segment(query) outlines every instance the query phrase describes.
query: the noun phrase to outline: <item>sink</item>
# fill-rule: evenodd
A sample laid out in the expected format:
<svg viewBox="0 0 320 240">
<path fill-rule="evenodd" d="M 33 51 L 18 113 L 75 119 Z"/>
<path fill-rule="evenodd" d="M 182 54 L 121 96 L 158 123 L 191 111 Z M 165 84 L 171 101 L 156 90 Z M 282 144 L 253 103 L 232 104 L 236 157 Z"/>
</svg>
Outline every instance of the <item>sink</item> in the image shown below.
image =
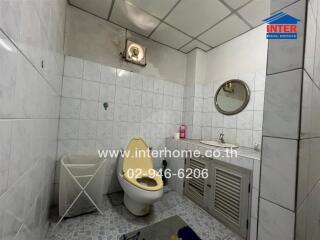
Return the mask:
<svg viewBox="0 0 320 240">
<path fill-rule="evenodd" d="M 218 147 L 227 148 L 238 148 L 239 146 L 233 144 L 227 143 L 221 143 L 217 141 L 199 141 L 204 144 Z"/>
</svg>

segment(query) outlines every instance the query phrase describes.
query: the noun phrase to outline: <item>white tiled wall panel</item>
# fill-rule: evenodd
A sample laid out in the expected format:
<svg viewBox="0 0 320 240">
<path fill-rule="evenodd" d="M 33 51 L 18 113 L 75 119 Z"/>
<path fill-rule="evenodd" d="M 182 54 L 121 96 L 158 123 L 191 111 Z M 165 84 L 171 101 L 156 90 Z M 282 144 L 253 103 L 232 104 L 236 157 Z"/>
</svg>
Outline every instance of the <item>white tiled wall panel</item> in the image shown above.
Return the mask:
<svg viewBox="0 0 320 240">
<path fill-rule="evenodd" d="M 54 164 L 56 157 L 62 76 L 64 61 L 63 51 L 65 12 L 66 0 L 44 0 L 40 1 L 32 0 L 25 1 L 21 0 L 0 0 L 0 74 L 1 78 L 0 85 L 0 216 L 0 239 L 25 239 L 42 240 L 46 232 L 48 223 L 48 213 L 52 192 L 54 172 Z M 77 94 L 77 90 L 73 90 L 67 94 Z"/>
<path fill-rule="evenodd" d="M 320 2 L 312 0 L 308 4 L 307 33 L 306 37 L 305 64 L 304 68 L 302 101 L 301 122 L 299 153 L 298 186 L 297 201 L 296 240 L 311 240 L 320 238 L 319 223 L 320 210 L 319 206 L 320 192 L 320 163 L 319 159 L 320 131 L 320 125 L 319 120 L 320 112 L 319 108 L 320 96 L 320 73 L 320 59 L 319 55 L 320 47 Z"/>
<path fill-rule="evenodd" d="M 224 132 L 226 141 L 243 146 L 252 148 L 256 144 L 261 145 L 261 136 L 263 117 L 264 91 L 265 83 L 265 69 L 254 73 L 243 73 L 235 74 L 232 78 L 228 77 L 218 77 L 219 81 L 214 81 L 196 85 L 202 89 L 201 98 L 192 98 L 193 101 L 199 103 L 194 103 L 194 112 L 188 110 L 188 103 L 185 103 L 185 110 L 184 123 L 192 127 L 195 126 L 201 128 L 200 138 L 207 140 L 217 139 L 220 133 Z M 246 82 L 250 89 L 250 100 L 248 106 L 240 113 L 235 115 L 229 116 L 224 115 L 218 112 L 214 104 L 214 98 L 216 92 L 222 83 L 233 78 L 238 78 Z M 188 118 L 193 117 L 192 121 L 193 125 L 188 124 Z M 194 135 L 191 137 L 195 139 L 194 134 L 198 135 L 194 131 L 190 133 Z M 191 89 L 191 93 L 193 90 L 194 86 L 189 86 Z M 186 96 L 183 101 L 189 101 Z M 196 112 L 201 112 L 200 116 Z"/>
<path fill-rule="evenodd" d="M 129 140 L 136 135 L 144 138 L 149 146 L 155 149 L 165 147 L 165 138 L 173 135 L 177 131 L 182 119 L 183 98 L 184 86 L 173 82 L 146 76 L 111 67 L 90 62 L 77 58 L 67 56 L 65 62 L 61 107 L 61 114 L 58 150 L 58 160 L 64 153 L 75 154 L 83 152 L 87 154 L 96 153 L 98 149 L 118 149 L 125 148 Z M 113 185 L 107 182 L 105 192 L 113 191 L 118 189 Z M 107 181 L 113 178 L 115 166 L 112 165 L 108 175 Z M 109 107 L 106 111 L 103 106 L 104 101 L 108 103 Z M 157 159 L 156 168 L 161 166 L 161 159 Z"/>
</svg>

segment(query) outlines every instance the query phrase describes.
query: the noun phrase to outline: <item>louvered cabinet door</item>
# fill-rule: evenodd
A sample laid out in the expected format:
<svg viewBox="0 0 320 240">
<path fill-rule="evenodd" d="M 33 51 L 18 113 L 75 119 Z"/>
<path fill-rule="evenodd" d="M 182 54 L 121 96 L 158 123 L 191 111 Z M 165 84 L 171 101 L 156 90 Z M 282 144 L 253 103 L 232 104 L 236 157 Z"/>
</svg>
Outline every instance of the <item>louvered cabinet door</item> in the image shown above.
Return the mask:
<svg viewBox="0 0 320 240">
<path fill-rule="evenodd" d="M 248 170 L 236 167 L 226 164 L 218 163 L 214 161 L 211 166 L 210 172 L 212 173 L 211 180 L 211 189 L 208 207 L 210 212 L 221 221 L 240 235 L 245 239 L 246 239 L 248 232 L 249 206 L 249 198 L 251 189 L 250 188 L 250 180 L 251 172 Z"/>
<path fill-rule="evenodd" d="M 189 177 L 191 178 L 185 178 L 185 186 L 184 191 L 185 195 L 189 197 L 192 200 L 197 203 L 202 207 L 206 209 L 207 209 L 207 200 L 208 202 L 209 193 L 207 187 L 209 179 L 210 178 L 195 178 L 191 176 Z M 186 170 L 189 168 L 193 170 L 198 169 L 201 171 L 204 169 L 208 169 L 209 165 L 207 161 L 200 158 L 188 158 L 186 161 Z"/>
</svg>

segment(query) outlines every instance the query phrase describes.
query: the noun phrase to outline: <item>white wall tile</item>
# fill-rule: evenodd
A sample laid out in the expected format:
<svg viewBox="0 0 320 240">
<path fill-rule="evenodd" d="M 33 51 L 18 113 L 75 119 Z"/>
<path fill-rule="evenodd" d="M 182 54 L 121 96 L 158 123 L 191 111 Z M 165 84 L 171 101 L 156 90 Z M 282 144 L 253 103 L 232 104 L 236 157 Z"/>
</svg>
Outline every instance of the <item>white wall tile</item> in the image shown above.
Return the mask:
<svg viewBox="0 0 320 240">
<path fill-rule="evenodd" d="M 134 106 L 129 108 L 128 116 L 128 120 L 129 122 L 133 122 L 140 123 L 141 121 L 141 107 L 138 107 Z"/>
<path fill-rule="evenodd" d="M 114 120 L 117 121 L 127 121 L 128 119 L 128 115 L 129 107 L 130 106 L 126 105 L 117 104 L 116 106 L 115 104 Z"/>
<path fill-rule="evenodd" d="M 157 93 L 163 94 L 164 90 L 164 81 L 160 79 L 154 79 L 154 92 Z M 181 97 L 182 97 L 182 95 L 178 95 Z"/>
<path fill-rule="evenodd" d="M 163 98 L 164 98 L 162 94 L 154 94 L 153 97 L 153 108 L 156 109 L 162 109 L 163 107 Z M 182 101 L 182 98 L 179 99 Z"/>
<path fill-rule="evenodd" d="M 119 69 L 117 69 L 117 73 L 116 84 L 117 85 L 125 87 L 129 87 L 130 86 L 131 74 L 131 73 L 125 70 Z"/>
<path fill-rule="evenodd" d="M 59 131 L 59 139 L 76 139 L 78 138 L 79 130 L 79 120 L 69 119 L 62 119 L 60 120 Z"/>
<path fill-rule="evenodd" d="M 264 137 L 263 144 L 263 151 L 261 167 L 261 195 L 262 197 L 293 211 L 295 207 L 296 178 L 297 156 L 297 141 L 293 140 Z"/>
<path fill-rule="evenodd" d="M 81 106 L 80 115 L 80 119 L 93 119 L 91 120 L 97 119 L 98 113 L 98 103 L 97 101 L 85 100 L 81 100 Z"/>
<path fill-rule="evenodd" d="M 80 120 L 79 123 L 79 139 L 88 140 L 92 139 L 96 139 L 97 133 L 97 121 L 93 120 Z"/>
<path fill-rule="evenodd" d="M 132 89 L 141 90 L 142 88 L 142 76 L 138 74 L 134 73 L 132 73 L 130 81 L 130 88 Z"/>
<path fill-rule="evenodd" d="M 253 129 L 256 130 L 260 130 L 260 131 L 262 130 L 263 118 L 263 111 L 254 111 Z"/>
<path fill-rule="evenodd" d="M 129 103 L 129 99 L 130 89 L 125 87 L 119 86 L 116 87 L 115 103 L 118 104 L 127 104 Z"/>
<path fill-rule="evenodd" d="M 268 71 L 267 69 L 268 74 L 281 72 L 294 69 L 302 68 L 303 64 L 303 48 L 304 40 L 305 4 L 307 4 L 303 1 L 299 1 L 283 9 L 283 11 L 290 15 L 294 16 L 301 20 L 297 32 L 298 36 L 298 40 L 288 42 L 284 41 L 270 41 L 268 51 Z"/>
<path fill-rule="evenodd" d="M 311 4 L 309 1 L 308 8 L 307 24 L 306 35 L 305 53 L 304 56 L 305 57 L 304 64 L 304 68 L 313 79 L 314 69 L 315 52 L 316 42 L 316 37 L 317 31 L 316 18 L 312 10 Z"/>
<path fill-rule="evenodd" d="M 248 130 L 253 128 L 253 122 L 254 112 L 252 111 L 243 111 L 237 115 L 237 129 L 241 129 Z"/>
<path fill-rule="evenodd" d="M 257 219 L 253 218 L 251 218 L 250 227 L 250 240 L 257 240 Z"/>
<path fill-rule="evenodd" d="M 81 97 L 82 81 L 81 79 L 68 77 L 64 77 L 63 80 L 62 96 L 67 97 L 77 98 Z"/>
<path fill-rule="evenodd" d="M 273 75 L 269 75 L 266 82 L 266 90 L 264 112 L 263 129 L 264 135 L 271 136 L 291 138 L 298 138 L 298 131 L 300 108 L 301 83 L 302 79 L 302 74 L 301 70 L 295 70 L 289 72 L 281 73 Z M 285 91 L 288 94 L 284 94 Z"/>
<path fill-rule="evenodd" d="M 266 73 L 265 69 L 262 70 L 257 72 L 256 72 L 255 76 L 254 85 L 254 91 L 264 91 L 265 87 Z M 250 90 L 253 91 L 253 89 Z"/>
<path fill-rule="evenodd" d="M 3 172 L 8 170 L 9 166 L 10 155 L 11 147 L 11 121 L 9 120 L 0 120 L 0 171 Z"/>
<path fill-rule="evenodd" d="M 255 131 L 254 129 L 253 134 L 253 146 L 255 146 L 255 144 L 258 144 L 258 148 L 259 150 L 261 149 L 262 139 L 262 131 Z"/>
<path fill-rule="evenodd" d="M 115 85 L 105 84 L 101 84 L 100 86 L 100 90 L 99 101 L 104 102 L 108 102 L 108 103 L 112 102 L 112 104 L 115 100 L 115 97 L 116 89 Z"/>
<path fill-rule="evenodd" d="M 84 80 L 82 83 L 82 99 L 94 100 L 98 100 L 99 98 L 100 84 L 96 82 L 88 81 Z"/>
<path fill-rule="evenodd" d="M 218 113 L 213 113 L 212 123 L 212 127 L 220 128 L 221 126 L 223 129 L 224 125 L 224 116 L 221 114 L 217 112 Z"/>
<path fill-rule="evenodd" d="M 252 148 L 253 148 L 253 135 L 252 130 L 245 130 L 237 129 L 237 143 L 241 146 Z"/>
<path fill-rule="evenodd" d="M 62 98 L 61 101 L 61 110 L 60 114 L 61 118 L 79 118 L 80 112 L 80 99 L 64 98 Z"/>
<path fill-rule="evenodd" d="M 101 66 L 101 79 L 100 79 L 102 83 L 113 84 L 115 84 L 117 75 L 116 74 L 116 69 L 108 66 L 102 65 Z"/>
<path fill-rule="evenodd" d="M 259 221 L 258 240 L 272 240 L 276 239 L 287 240 L 294 240 L 294 234 L 295 214 L 292 212 L 277 205 L 260 198 L 260 208 Z"/>
<path fill-rule="evenodd" d="M 106 111 L 105 108 L 104 108 L 102 103 L 99 103 L 98 108 L 98 120 L 113 120 L 114 118 L 114 105 L 115 107 L 114 103 L 108 103 L 108 107 Z"/>
<path fill-rule="evenodd" d="M 224 128 L 229 128 L 233 129 L 237 128 L 237 116 L 226 116 L 225 114 L 224 119 Z"/>
<path fill-rule="evenodd" d="M 256 93 L 255 91 L 254 98 L 254 110 L 256 111 L 260 111 L 258 110 L 262 111 L 264 107 L 264 92 L 262 91 L 257 91 Z"/>
<path fill-rule="evenodd" d="M 136 90 L 130 89 L 129 104 L 129 105 L 134 106 L 141 106 L 142 100 L 142 91 L 138 90 Z"/>
<path fill-rule="evenodd" d="M 143 91 L 142 94 L 142 100 L 141 105 L 144 107 L 152 107 L 153 105 L 153 93 L 149 92 L 147 92 Z M 173 100 L 171 97 L 171 105 L 169 106 L 172 106 L 172 100 Z"/>
<path fill-rule="evenodd" d="M 0 171 L 0 196 L 7 190 L 8 184 L 8 170 L 4 170 L 6 171 Z M 1 230 L 0 232 L 1 234 Z"/>
<path fill-rule="evenodd" d="M 64 75 L 67 76 L 71 77 L 82 78 L 83 76 L 83 60 L 69 56 L 66 56 L 65 61 Z"/>
<path fill-rule="evenodd" d="M 101 68 L 99 64 L 88 61 L 84 61 L 84 67 L 83 78 L 86 80 L 96 81 L 99 82 L 100 80 Z"/>
<path fill-rule="evenodd" d="M 153 79 L 148 77 L 143 77 L 142 80 L 143 85 L 143 89 L 144 91 L 148 91 L 152 92 L 154 89 Z"/>
<path fill-rule="evenodd" d="M 237 143 L 237 129 L 231 129 L 227 128 L 229 129 L 224 128 L 223 131 L 223 132 L 225 135 L 224 137 L 227 142 L 233 143 Z M 215 138 L 218 138 L 219 134 L 215 136 L 217 137 Z"/>
</svg>

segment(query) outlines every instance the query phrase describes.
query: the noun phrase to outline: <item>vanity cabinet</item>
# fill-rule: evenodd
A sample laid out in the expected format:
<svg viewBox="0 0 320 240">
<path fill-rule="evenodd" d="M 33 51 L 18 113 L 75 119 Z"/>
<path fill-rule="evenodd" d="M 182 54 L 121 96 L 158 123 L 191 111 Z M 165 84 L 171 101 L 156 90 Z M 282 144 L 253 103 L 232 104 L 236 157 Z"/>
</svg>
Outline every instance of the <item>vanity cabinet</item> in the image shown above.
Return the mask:
<svg viewBox="0 0 320 240">
<path fill-rule="evenodd" d="M 184 187 L 184 191 L 187 196 L 203 208 L 206 208 L 208 204 L 210 195 L 209 194 L 208 188 L 210 180 L 209 178 L 195 178 L 191 176 L 185 178 Z M 193 170 L 197 169 L 201 171 L 205 169 L 209 169 L 209 162 L 204 160 L 205 159 L 197 158 L 187 158 L 186 161 L 186 169 L 189 169 L 188 168 Z"/>
<path fill-rule="evenodd" d="M 190 178 L 185 178 L 184 191 L 185 195 L 198 204 L 207 211 L 245 239 L 247 239 L 248 233 L 250 213 L 251 183 L 252 174 L 250 170 L 246 169 L 220 161 L 203 157 L 197 158 L 192 158 L 185 159 L 186 165 L 186 170 L 189 168 L 193 170 L 198 168 L 201 172 L 204 168 L 208 169 L 208 178 L 195 178 L 192 174 Z"/>
</svg>

